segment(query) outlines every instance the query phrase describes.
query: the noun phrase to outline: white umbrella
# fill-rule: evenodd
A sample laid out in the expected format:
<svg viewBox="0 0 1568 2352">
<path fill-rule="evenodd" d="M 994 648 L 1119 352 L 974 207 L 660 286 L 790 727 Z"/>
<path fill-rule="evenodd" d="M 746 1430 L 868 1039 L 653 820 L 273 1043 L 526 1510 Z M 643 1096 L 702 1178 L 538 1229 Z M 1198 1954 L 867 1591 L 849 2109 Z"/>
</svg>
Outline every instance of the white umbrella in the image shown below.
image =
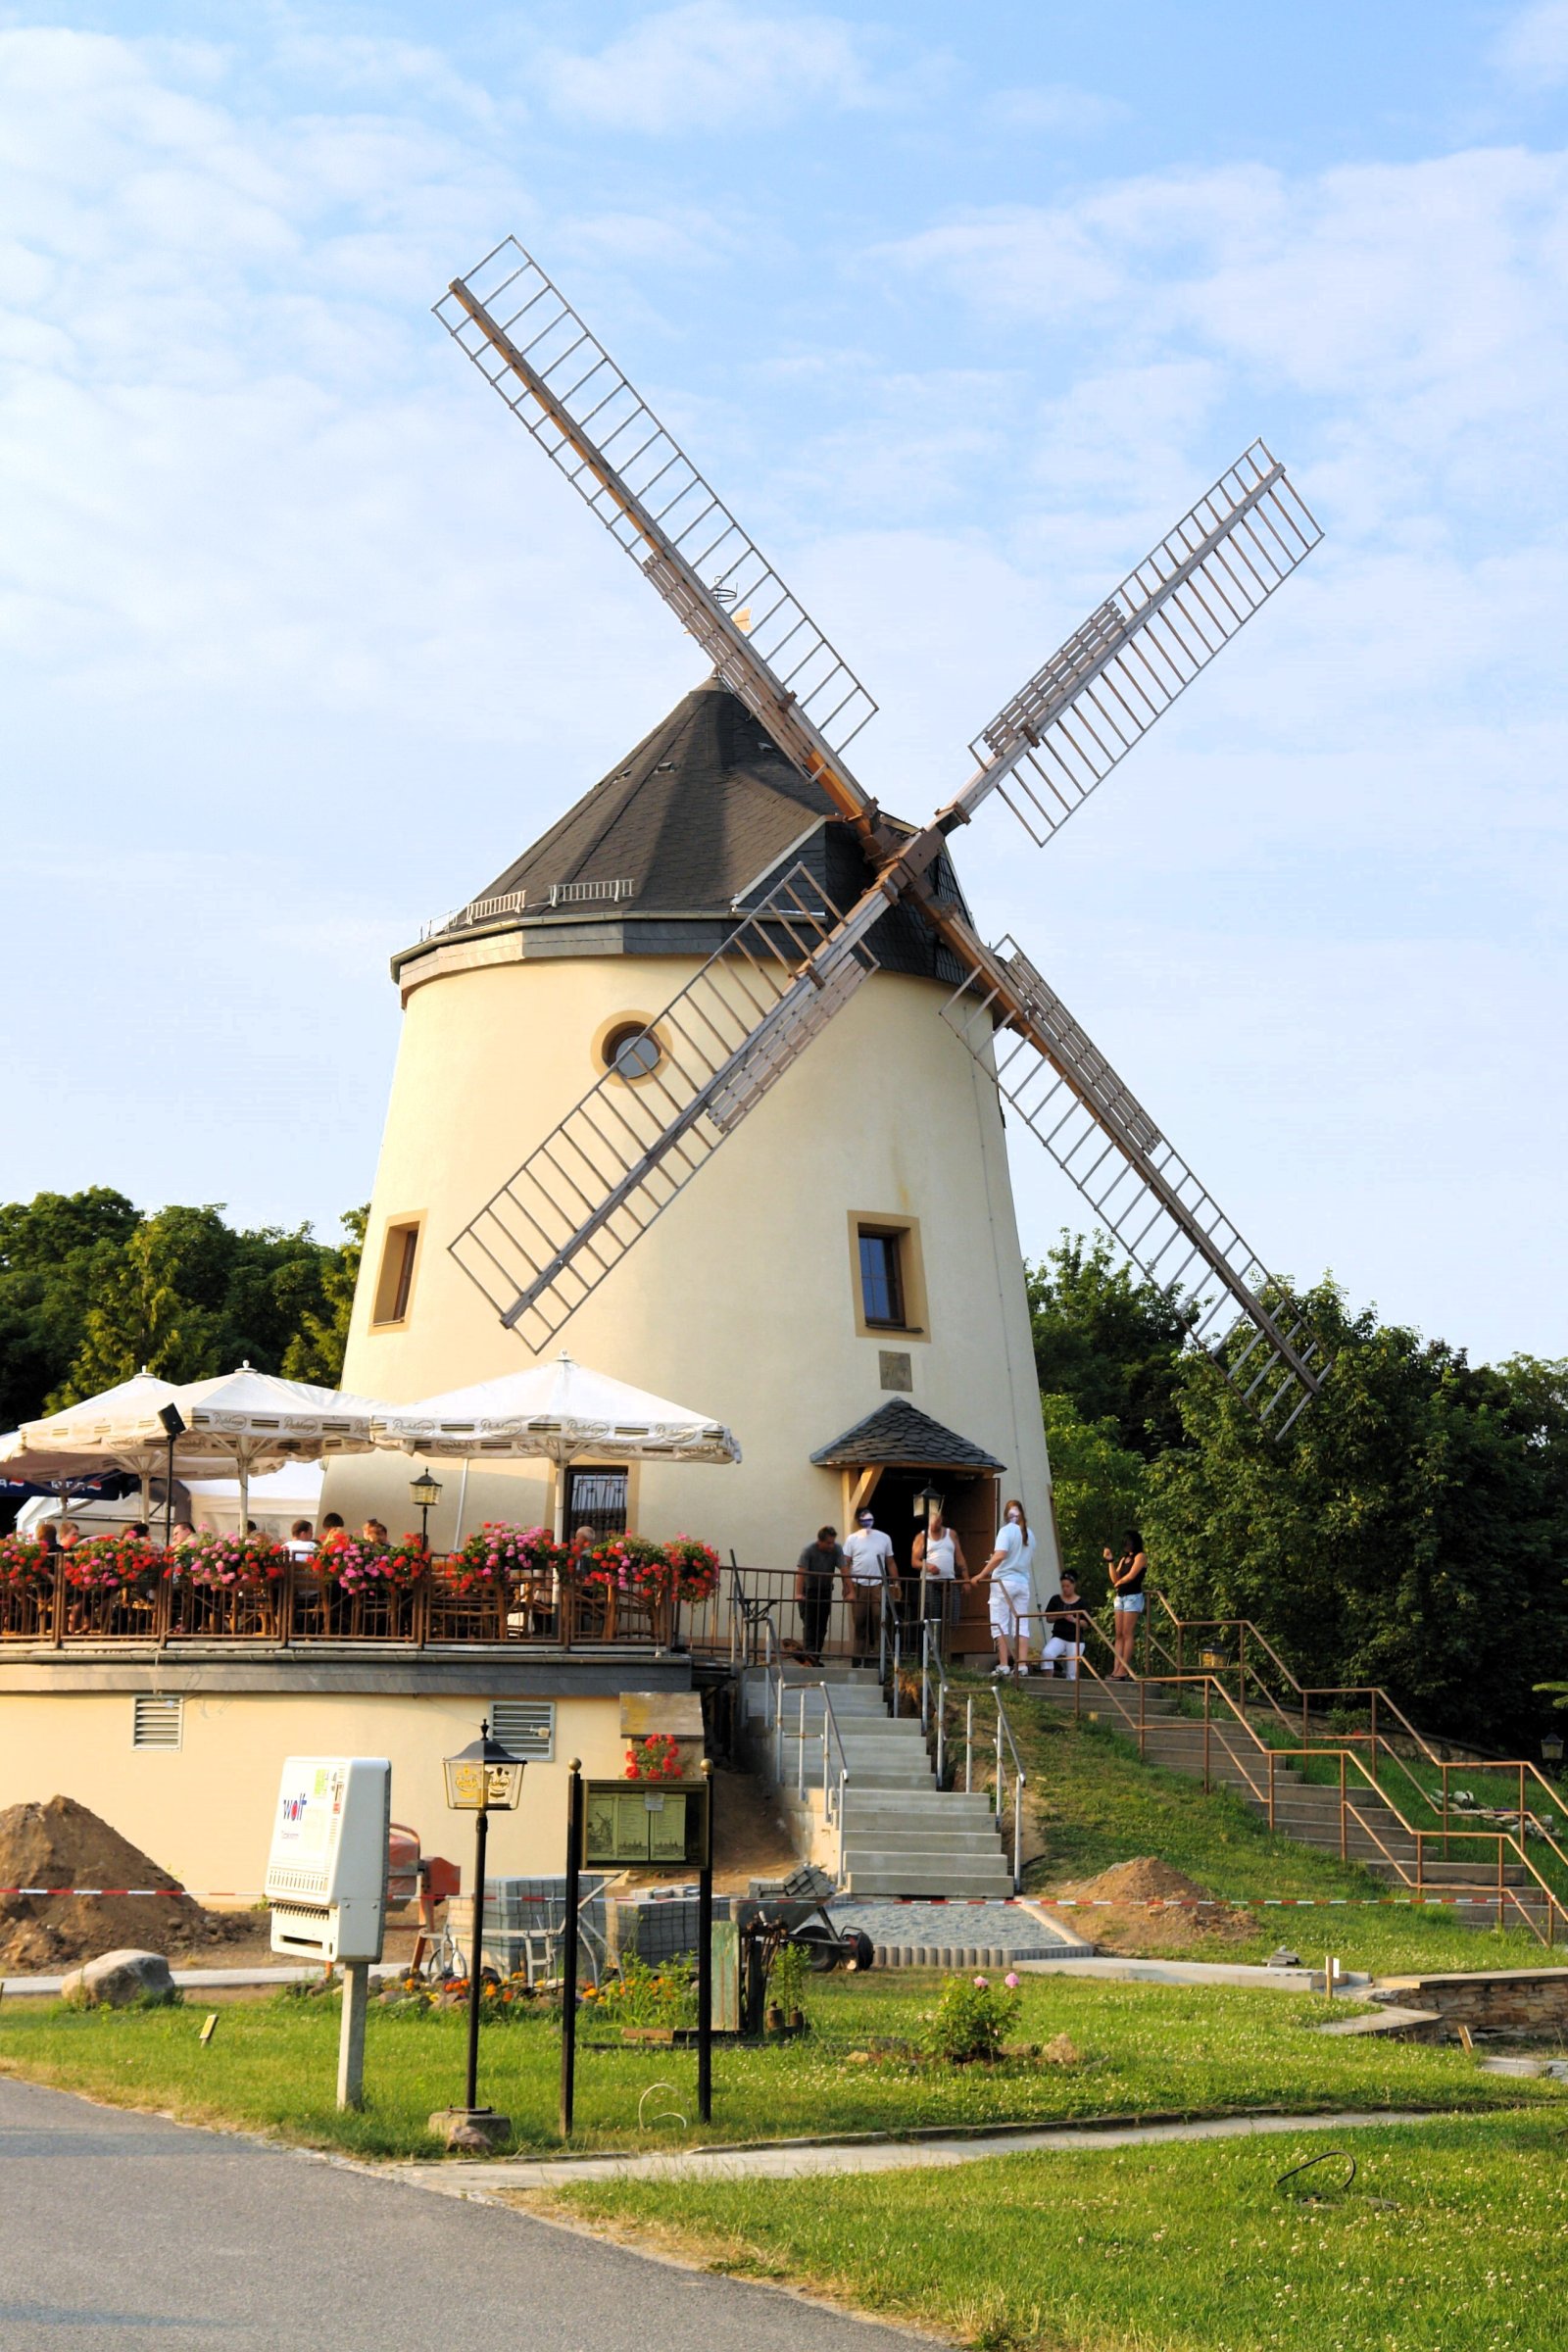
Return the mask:
<svg viewBox="0 0 1568 2352">
<path fill-rule="evenodd" d="M 546 1458 L 561 1466 L 585 1453 L 605 1453 L 631 1458 L 738 1463 L 742 1449 L 728 1428 L 704 1415 L 579 1365 L 564 1350 L 557 1360 L 398 1407 L 378 1407 L 371 1427 L 375 1444 L 386 1448 L 467 1459 L 500 1456 Z M 564 1535 L 564 1481 L 558 1483 L 556 1537 Z"/>
<path fill-rule="evenodd" d="M 25 1423 L 13 1439 L 0 1440 L 0 1457 L 11 1476 L 40 1483 L 89 1475 L 115 1466 L 140 1478 L 143 1520 L 152 1520 L 151 1478 L 168 1466 L 167 1440 L 155 1417 L 161 1407 L 180 1395 L 176 1385 L 144 1370 L 93 1396 Z M 221 1473 L 227 1458 L 221 1454 L 198 1463 L 187 1446 L 180 1454 L 181 1466 Z M 146 1435 L 127 1437 L 126 1431 L 144 1427 Z M 9 1467 L 24 1460 L 32 1467 Z"/>
<path fill-rule="evenodd" d="M 371 1418 L 388 1409 L 375 1399 L 258 1372 L 247 1363 L 237 1371 L 179 1386 L 157 1399 L 143 1392 L 112 1406 L 114 1392 L 94 1401 L 93 1436 L 106 1451 L 121 1459 L 128 1448 L 157 1447 L 165 1442 L 157 1415 L 160 1403 L 173 1403 L 187 1427 L 174 1447 L 181 1465 L 194 1468 L 197 1459 L 217 1474 L 231 1465 L 239 1483 L 241 1531 L 246 1519 L 250 1475 L 291 1459 L 317 1460 L 327 1454 L 369 1450 Z"/>
</svg>

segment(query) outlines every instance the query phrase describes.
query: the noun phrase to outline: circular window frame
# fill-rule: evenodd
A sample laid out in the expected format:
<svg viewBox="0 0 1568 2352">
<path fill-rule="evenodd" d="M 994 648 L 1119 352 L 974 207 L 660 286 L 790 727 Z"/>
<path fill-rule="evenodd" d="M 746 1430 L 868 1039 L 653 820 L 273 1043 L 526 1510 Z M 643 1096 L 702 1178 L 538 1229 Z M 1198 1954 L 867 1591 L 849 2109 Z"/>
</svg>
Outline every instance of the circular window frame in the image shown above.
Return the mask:
<svg viewBox="0 0 1568 2352">
<path fill-rule="evenodd" d="M 668 1058 L 668 1044 L 657 1027 L 653 1014 L 634 1010 L 621 1011 L 601 1025 L 593 1042 L 593 1061 L 598 1078 L 611 1077 L 629 1087 L 645 1086 L 660 1075 Z M 615 1040 L 627 1041 L 629 1036 L 646 1032 L 657 1050 L 658 1058 L 650 1069 L 636 1074 L 629 1074 L 617 1066 L 612 1057 L 612 1047 Z"/>
</svg>

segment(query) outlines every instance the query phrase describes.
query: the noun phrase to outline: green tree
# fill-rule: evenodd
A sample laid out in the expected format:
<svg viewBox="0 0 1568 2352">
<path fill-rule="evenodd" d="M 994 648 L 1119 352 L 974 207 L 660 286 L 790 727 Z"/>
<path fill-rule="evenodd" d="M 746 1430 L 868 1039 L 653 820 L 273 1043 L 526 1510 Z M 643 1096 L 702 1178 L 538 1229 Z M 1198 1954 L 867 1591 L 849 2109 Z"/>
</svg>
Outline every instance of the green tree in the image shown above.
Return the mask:
<svg viewBox="0 0 1568 2352">
<path fill-rule="evenodd" d="M 322 1303 L 319 1309 L 306 1307 L 283 1358 L 282 1369 L 287 1377 L 335 1387 L 340 1380 L 351 1315 L 368 1220 L 368 1203 L 343 1213 L 341 1220 L 348 1238 L 322 1259 L 320 1274 Z"/>
<path fill-rule="evenodd" d="M 1118 1546 L 1124 1530 L 1140 1523 L 1147 1493 L 1148 1465 L 1143 1456 L 1122 1444 L 1119 1424 L 1111 1414 L 1092 1422 L 1084 1419 L 1071 1396 L 1045 1394 L 1041 1400 L 1053 1480 L 1053 1494 L 1064 1566 L 1075 1571 L 1085 1603 L 1098 1606 L 1107 1589 L 1102 1554 L 1104 1545 Z"/>
<path fill-rule="evenodd" d="M 138 1211 L 124 1195 L 100 1186 L 72 1196 L 44 1192 L 29 1202 L 0 1203 L 0 1427 L 11 1428 L 41 1411 L 46 1397 L 64 1381 L 82 1338 L 83 1298 L 123 1250 L 139 1220 Z"/>
<path fill-rule="evenodd" d="M 1385 1685 L 1422 1729 L 1495 1747 L 1533 1739 L 1540 1712 L 1531 1690 L 1568 1652 L 1568 1612 L 1560 1580 L 1568 1533 L 1568 1368 L 1520 1359 L 1499 1367 L 1472 1367 L 1462 1351 L 1348 1308 L 1338 1289 L 1325 1282 L 1305 1304 L 1335 1362 L 1321 1394 L 1278 1444 L 1211 1364 L 1191 1355 L 1183 1362 L 1177 1398 L 1186 1442 L 1153 1463 L 1144 1522 L 1156 1585 L 1185 1616 L 1247 1616 L 1259 1623 L 1307 1685 Z"/>
<path fill-rule="evenodd" d="M 1183 1305 L 1118 1262 L 1105 1236 L 1071 1236 L 1063 1231 L 1059 1244 L 1026 1273 L 1038 1378 L 1042 1393 L 1069 1397 L 1085 1422 L 1115 1421 L 1119 1446 L 1149 1460 L 1183 1438 L 1176 1398 L 1187 1320 Z"/>
</svg>

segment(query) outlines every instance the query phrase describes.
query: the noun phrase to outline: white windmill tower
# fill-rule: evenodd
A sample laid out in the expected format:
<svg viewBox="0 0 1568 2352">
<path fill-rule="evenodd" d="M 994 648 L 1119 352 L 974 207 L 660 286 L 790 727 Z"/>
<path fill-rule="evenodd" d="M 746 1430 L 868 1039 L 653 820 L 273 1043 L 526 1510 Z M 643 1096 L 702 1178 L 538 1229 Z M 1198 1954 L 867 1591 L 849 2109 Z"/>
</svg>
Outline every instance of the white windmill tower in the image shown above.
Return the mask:
<svg viewBox="0 0 1568 2352">
<path fill-rule="evenodd" d="M 973 741 L 974 773 L 923 828 L 887 816 L 854 775 L 845 752 L 876 708 L 863 687 L 537 264 L 510 238 L 445 295 L 436 314 L 705 649 L 714 676 L 487 891 L 396 960 L 407 1013 L 344 1380 L 370 1393 L 406 1399 L 485 1377 L 553 1348 L 569 1319 L 573 1352 L 606 1372 L 695 1404 L 738 1431 L 747 1462 L 722 1480 L 673 1466 L 646 1472 L 632 1514 L 656 1532 L 702 1527 L 754 1561 L 777 1561 L 876 1484 L 896 1533 L 899 1496 L 931 1474 L 956 1492 L 974 1545 L 1004 1485 L 1041 1501 L 1049 1483 L 998 1097 L 1029 1126 L 1145 1275 L 1192 1301 L 1194 1337 L 1281 1434 L 1318 1388 L 1325 1363 L 1298 1310 L 1012 940 L 988 947 L 971 923 L 949 845 L 994 791 L 1044 844 L 1310 550 L 1320 530 L 1262 443 L 1254 443 Z M 467 1516 L 545 1514 L 556 1498 L 507 1483 L 470 1497 Z M 376 1465 L 339 1472 L 348 1504 Z"/>
</svg>

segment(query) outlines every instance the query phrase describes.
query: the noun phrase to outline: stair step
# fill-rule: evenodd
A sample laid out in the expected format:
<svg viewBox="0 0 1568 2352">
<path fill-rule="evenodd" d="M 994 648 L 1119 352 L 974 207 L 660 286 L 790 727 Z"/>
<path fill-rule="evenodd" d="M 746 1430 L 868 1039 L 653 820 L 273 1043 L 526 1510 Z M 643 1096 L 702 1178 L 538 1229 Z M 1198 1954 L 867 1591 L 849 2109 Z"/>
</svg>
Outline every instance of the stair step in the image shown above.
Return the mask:
<svg viewBox="0 0 1568 2352">
<path fill-rule="evenodd" d="M 967 1898 L 1001 1898 L 1012 1892 L 1011 1875 L 1005 1866 L 1000 1866 L 996 1876 L 983 1878 L 971 1871 L 959 1873 L 947 1868 L 860 1862 L 846 1874 L 846 1890 L 855 1895 Z"/>
</svg>

